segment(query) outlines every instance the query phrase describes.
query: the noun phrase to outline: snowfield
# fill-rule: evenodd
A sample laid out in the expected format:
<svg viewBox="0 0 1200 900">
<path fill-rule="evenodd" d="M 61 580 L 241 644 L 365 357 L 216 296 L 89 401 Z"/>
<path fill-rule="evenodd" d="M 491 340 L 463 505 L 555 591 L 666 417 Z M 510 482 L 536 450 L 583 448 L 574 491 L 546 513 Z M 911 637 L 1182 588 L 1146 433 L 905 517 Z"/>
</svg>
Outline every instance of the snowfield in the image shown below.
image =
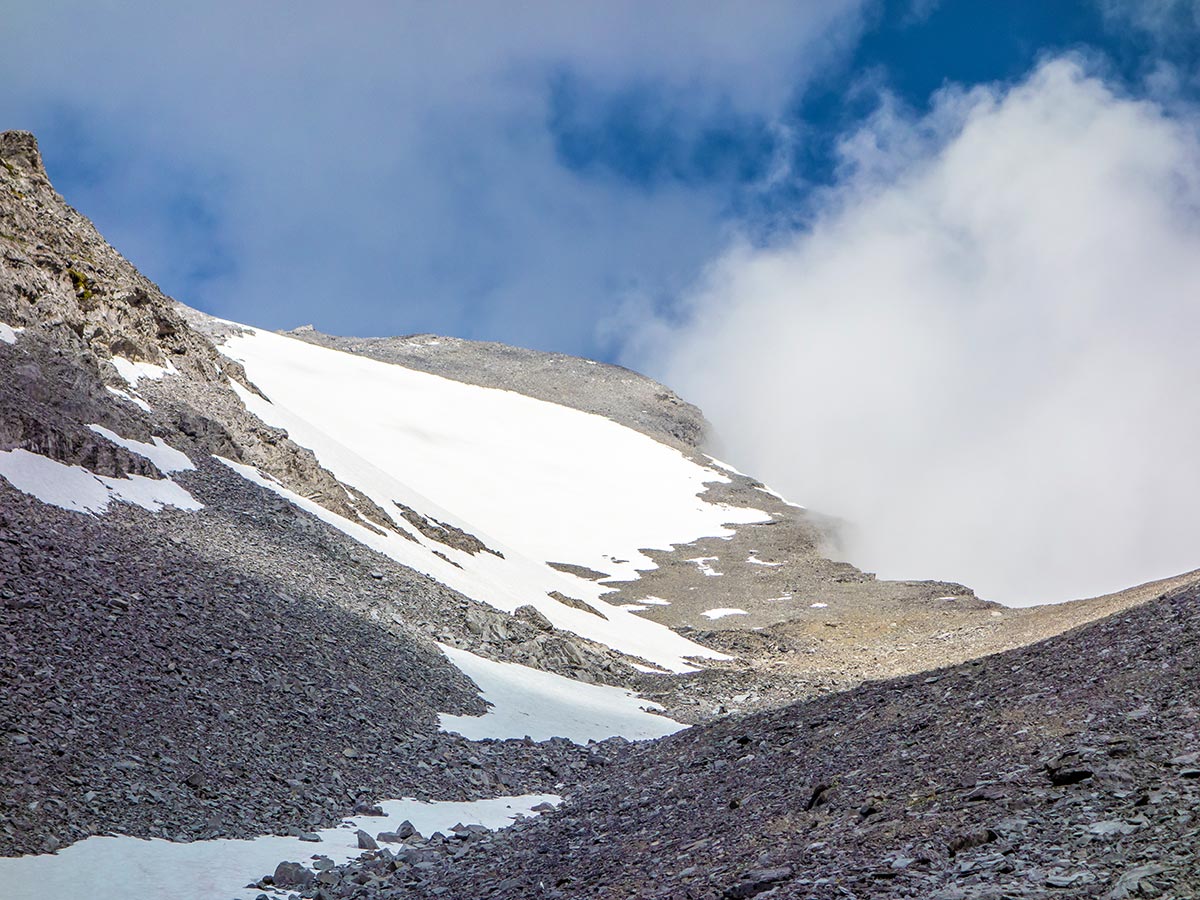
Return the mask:
<svg viewBox="0 0 1200 900">
<path fill-rule="evenodd" d="M 138 381 L 142 379 L 159 380 L 169 374 L 174 374 L 178 372 L 168 359 L 166 366 L 159 366 L 154 364 L 142 362 L 136 362 L 120 356 L 112 356 L 111 361 L 118 373 L 131 387 L 136 388 Z"/>
<path fill-rule="evenodd" d="M 324 855 L 340 864 L 359 857 L 355 833 L 360 827 L 374 837 L 378 832 L 393 830 L 407 818 L 422 835 L 448 831 L 457 823 L 482 825 L 494 829 L 504 827 L 520 816 L 538 815 L 532 808 L 546 802 L 556 805 L 561 799 L 555 795 L 527 795 L 466 802 L 421 802 L 413 800 L 392 800 L 380 804 L 387 817 L 359 816 L 346 820 L 343 825 L 318 832 L 321 842 L 304 842 L 295 837 L 265 836 L 252 840 L 215 839 L 182 843 L 126 837 L 94 836 L 55 853 L 0 859 L 0 884 L 3 900 L 149 900 L 168 897 L 172 900 L 251 900 L 263 892 L 244 886 L 274 871 L 279 862 L 289 860 L 310 864 L 313 854 Z"/>
<path fill-rule="evenodd" d="M 747 615 L 747 611 L 737 608 L 719 607 L 702 612 L 702 615 L 711 620 L 716 620 L 730 616 L 743 615 Z"/>
<path fill-rule="evenodd" d="M 706 503 L 698 497 L 707 483 L 728 481 L 727 477 L 646 436 L 604 418 L 510 392 L 469 385 L 261 331 L 248 330 L 228 339 L 222 351 L 243 364 L 249 378 L 270 401 L 234 385 L 247 407 L 266 422 L 284 429 L 342 481 L 360 490 L 391 515 L 397 534 L 380 536 L 361 525 L 305 505 L 311 511 L 375 549 L 476 599 L 507 611 L 531 603 L 556 626 L 674 671 L 691 671 L 687 657 L 721 658 L 720 654 L 686 640 L 665 628 L 603 601 L 607 586 L 555 570 L 548 563 L 570 563 L 605 572 L 614 579 L 631 580 L 655 564 L 640 550 L 732 535 L 725 525 L 769 520 L 762 511 Z M 470 533 L 497 553 L 468 554 L 426 538 L 400 516 L 396 502 Z M 585 602 L 604 615 L 598 617 L 550 598 L 552 590 Z M 233 468 L 303 506 L 299 497 L 244 467 Z"/>
</svg>

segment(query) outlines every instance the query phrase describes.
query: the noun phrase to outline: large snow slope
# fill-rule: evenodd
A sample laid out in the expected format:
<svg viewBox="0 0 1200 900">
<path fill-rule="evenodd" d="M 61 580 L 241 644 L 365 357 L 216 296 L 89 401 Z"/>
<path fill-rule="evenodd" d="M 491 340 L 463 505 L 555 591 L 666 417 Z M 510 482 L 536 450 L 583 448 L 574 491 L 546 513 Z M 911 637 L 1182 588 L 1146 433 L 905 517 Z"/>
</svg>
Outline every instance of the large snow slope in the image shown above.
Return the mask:
<svg viewBox="0 0 1200 900">
<path fill-rule="evenodd" d="M 243 364 L 250 379 L 269 400 L 235 386 L 248 408 L 266 422 L 283 428 L 342 481 L 360 490 L 392 516 L 398 534 L 381 535 L 322 509 L 311 509 L 362 542 L 478 600 L 508 611 L 531 603 L 559 627 L 678 672 L 687 670 L 686 656 L 719 657 L 665 628 L 601 600 L 608 587 L 551 568 L 549 561 L 587 566 L 624 581 L 655 565 L 642 551 L 730 533 L 724 525 L 767 520 L 763 512 L 706 503 L 698 497 L 706 483 L 728 481 L 719 471 L 693 462 L 677 451 L 607 419 L 507 391 L 483 388 L 332 350 L 271 333 L 246 329 L 226 342 L 222 351 Z M 396 502 L 471 533 L 497 553 L 466 553 L 427 538 L 402 518 Z M 553 591 L 587 602 L 604 617 L 564 605 L 547 595 Z M 300 503 L 287 489 L 239 466 L 237 470 Z"/>
</svg>

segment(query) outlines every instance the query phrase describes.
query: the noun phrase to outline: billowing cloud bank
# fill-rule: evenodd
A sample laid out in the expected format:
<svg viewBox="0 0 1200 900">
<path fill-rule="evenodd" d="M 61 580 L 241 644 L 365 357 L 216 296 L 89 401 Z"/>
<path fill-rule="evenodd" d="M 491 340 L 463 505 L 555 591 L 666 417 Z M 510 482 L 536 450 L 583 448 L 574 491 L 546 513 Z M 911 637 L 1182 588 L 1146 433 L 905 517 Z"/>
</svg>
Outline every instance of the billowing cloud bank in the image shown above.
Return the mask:
<svg viewBox="0 0 1200 900">
<path fill-rule="evenodd" d="M 845 143 L 846 170 L 812 227 L 768 249 L 736 247 L 719 260 L 690 301 L 686 326 L 653 328 L 633 360 L 702 405 L 719 431 L 724 456 L 808 506 L 848 518 L 845 557 L 883 575 L 961 580 L 988 597 L 1017 605 L 1096 594 L 1200 566 L 1200 352 L 1200 143 L 1192 123 L 1151 103 L 1119 96 L 1072 58 L 1048 61 L 1017 87 L 944 92 L 921 120 L 887 109 Z"/>
</svg>

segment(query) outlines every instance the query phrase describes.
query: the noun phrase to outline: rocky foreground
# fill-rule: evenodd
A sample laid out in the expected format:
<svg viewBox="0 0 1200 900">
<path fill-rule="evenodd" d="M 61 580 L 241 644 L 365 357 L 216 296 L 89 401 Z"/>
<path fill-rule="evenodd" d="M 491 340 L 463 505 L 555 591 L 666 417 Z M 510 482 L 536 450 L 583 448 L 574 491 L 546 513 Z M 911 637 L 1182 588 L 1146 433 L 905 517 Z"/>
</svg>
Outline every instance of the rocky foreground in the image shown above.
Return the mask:
<svg viewBox="0 0 1200 900">
<path fill-rule="evenodd" d="M 569 798 L 563 809 L 495 835 L 458 834 L 368 854 L 359 864 L 327 871 L 301 895 L 330 898 L 484 897 L 499 898 L 831 898 L 914 897 L 938 900 L 1027 897 L 1188 898 L 1200 893 L 1200 587 L 1194 586 L 1042 643 L 944 670 L 874 684 L 767 713 L 723 720 L 627 750 Z"/>
</svg>

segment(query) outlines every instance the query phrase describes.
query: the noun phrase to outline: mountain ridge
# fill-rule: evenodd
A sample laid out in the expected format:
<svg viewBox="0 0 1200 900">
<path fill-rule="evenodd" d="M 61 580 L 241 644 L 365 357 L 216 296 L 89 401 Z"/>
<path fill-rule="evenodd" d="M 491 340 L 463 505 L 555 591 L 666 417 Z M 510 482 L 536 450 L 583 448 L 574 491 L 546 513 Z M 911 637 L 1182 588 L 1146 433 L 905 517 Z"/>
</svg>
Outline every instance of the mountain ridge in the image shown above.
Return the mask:
<svg viewBox="0 0 1200 900">
<path fill-rule="evenodd" d="M 215 319 L 166 297 L 53 190 L 31 134 L 0 132 L 0 504 L 0 682 L 16 686 L 0 699 L 0 855 L 48 853 L 102 832 L 185 841 L 314 831 L 384 797 L 464 800 L 520 793 L 583 792 L 598 771 L 630 753 L 622 736 L 650 738 L 708 721 L 718 733 L 744 714 L 767 716 L 791 703 L 1026 645 L 1189 584 L 1197 573 L 1053 608 L 1007 609 L 946 581 L 885 582 L 824 554 L 828 521 L 703 453 L 704 418 L 698 409 L 644 376 L 570 357 L 440 337 L 363 339 L 262 331 Z"/>
</svg>

